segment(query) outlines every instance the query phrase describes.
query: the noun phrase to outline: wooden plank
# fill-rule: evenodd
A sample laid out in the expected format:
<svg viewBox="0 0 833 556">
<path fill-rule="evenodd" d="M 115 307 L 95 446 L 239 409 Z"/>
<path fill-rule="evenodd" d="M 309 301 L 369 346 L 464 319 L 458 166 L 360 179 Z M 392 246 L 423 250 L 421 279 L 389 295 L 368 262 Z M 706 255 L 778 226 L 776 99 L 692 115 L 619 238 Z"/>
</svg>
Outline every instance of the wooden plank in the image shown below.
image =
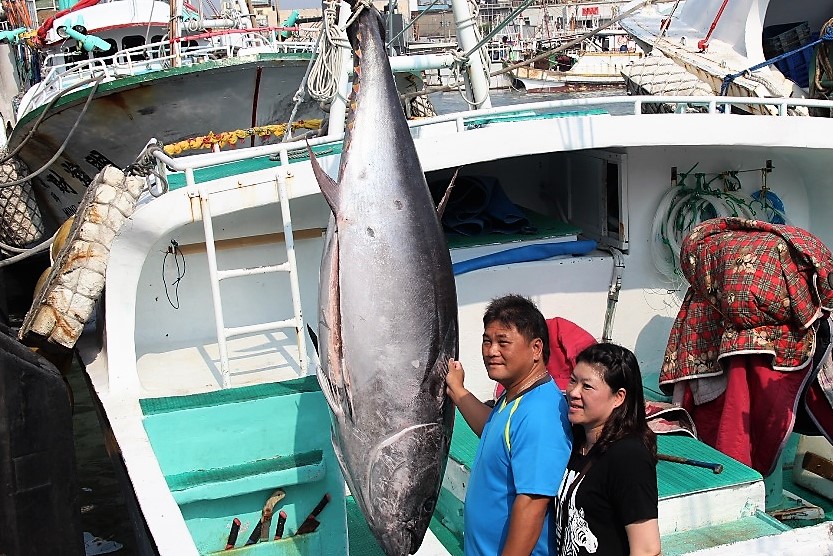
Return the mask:
<svg viewBox="0 0 833 556">
<path fill-rule="evenodd" d="M 265 234 L 220 240 L 215 242 L 215 248 L 217 251 L 257 246 L 262 245 L 278 243 L 285 241 L 285 235 L 282 231 L 277 233 Z M 292 232 L 295 240 L 322 238 L 327 229 L 317 227 L 315 228 L 303 229 Z M 205 242 L 198 242 L 200 243 L 180 244 L 179 248 L 183 255 L 202 253 L 206 250 Z"/>
</svg>

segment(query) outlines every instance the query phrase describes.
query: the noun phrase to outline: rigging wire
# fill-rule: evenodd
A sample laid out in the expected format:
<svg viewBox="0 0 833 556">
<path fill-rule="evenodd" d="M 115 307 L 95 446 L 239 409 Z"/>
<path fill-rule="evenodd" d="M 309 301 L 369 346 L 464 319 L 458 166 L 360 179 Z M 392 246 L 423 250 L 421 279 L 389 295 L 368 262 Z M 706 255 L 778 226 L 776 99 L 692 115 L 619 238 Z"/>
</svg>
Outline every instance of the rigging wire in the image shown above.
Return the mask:
<svg viewBox="0 0 833 556">
<path fill-rule="evenodd" d="M 104 76 L 103 72 L 96 78 L 86 81 L 93 83 L 84 105 L 75 122 L 69 131 L 64 141 L 54 155 L 36 171 L 31 173 L 24 178 L 10 182 L 0 184 L 0 188 L 12 187 L 26 182 L 42 173 L 46 170 L 60 157 L 87 111 L 100 83 Z M 31 137 L 33 132 L 30 130 L 30 134 L 24 141 Z M 7 160 L 13 155 L 8 155 L 3 161 Z M 12 152 L 14 153 L 19 152 L 19 148 Z M 65 92 L 70 90 L 74 87 L 70 87 Z M 47 113 L 45 108 L 43 114 Z"/>
<path fill-rule="evenodd" d="M 81 81 L 61 91 L 49 101 L 35 122 L 32 128 L 27 135 L 15 149 L 10 153 L 6 153 L 2 159 L 0 159 L 0 164 L 5 163 L 19 152 L 32 137 L 50 110 L 58 100 L 66 94 L 90 84 L 101 78 L 92 78 Z"/>
<path fill-rule="evenodd" d="M 25 252 L 15 255 L 15 256 L 0 260 L 0 269 L 30 257 L 45 250 L 49 249 L 53 242 L 57 234 L 56 230 L 56 234 L 34 247 L 25 250 Z"/>
</svg>

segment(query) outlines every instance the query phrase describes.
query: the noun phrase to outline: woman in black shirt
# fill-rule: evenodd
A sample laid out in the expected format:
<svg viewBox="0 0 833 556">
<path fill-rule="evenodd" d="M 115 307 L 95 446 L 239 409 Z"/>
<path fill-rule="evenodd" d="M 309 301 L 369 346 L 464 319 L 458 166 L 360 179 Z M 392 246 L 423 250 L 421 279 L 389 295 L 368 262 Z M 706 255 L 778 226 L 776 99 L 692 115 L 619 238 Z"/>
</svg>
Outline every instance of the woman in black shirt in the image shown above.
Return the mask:
<svg viewBox="0 0 833 556">
<path fill-rule="evenodd" d="M 646 422 L 640 371 L 635 356 L 627 349 L 613 344 L 604 343 L 590 346 L 578 355 L 566 392 L 569 409 L 569 419 L 573 426 L 574 443 L 567 469 L 556 499 L 556 528 L 561 556 L 659 555 L 658 502 L 656 475 L 656 439 Z"/>
</svg>

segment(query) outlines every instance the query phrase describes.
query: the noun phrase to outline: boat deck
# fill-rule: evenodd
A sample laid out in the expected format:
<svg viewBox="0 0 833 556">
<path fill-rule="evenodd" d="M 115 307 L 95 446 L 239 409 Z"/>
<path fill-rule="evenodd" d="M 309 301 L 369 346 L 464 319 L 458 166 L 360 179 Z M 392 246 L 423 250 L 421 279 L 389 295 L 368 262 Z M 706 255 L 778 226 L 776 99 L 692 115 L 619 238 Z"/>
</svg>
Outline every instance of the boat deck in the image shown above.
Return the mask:
<svg viewBox="0 0 833 556">
<path fill-rule="evenodd" d="M 184 395 L 200 391 L 209 392 L 221 388 L 222 378 L 218 342 L 208 340 L 198 345 L 187 345 L 161 353 L 152 352 L 141 354 L 137 362 L 137 368 L 144 393 L 149 397 L 167 394 Z M 298 348 L 293 331 L 276 330 L 262 333 L 229 339 L 227 343 L 231 383 L 235 388 L 291 379 L 301 374 L 298 365 Z"/>
</svg>

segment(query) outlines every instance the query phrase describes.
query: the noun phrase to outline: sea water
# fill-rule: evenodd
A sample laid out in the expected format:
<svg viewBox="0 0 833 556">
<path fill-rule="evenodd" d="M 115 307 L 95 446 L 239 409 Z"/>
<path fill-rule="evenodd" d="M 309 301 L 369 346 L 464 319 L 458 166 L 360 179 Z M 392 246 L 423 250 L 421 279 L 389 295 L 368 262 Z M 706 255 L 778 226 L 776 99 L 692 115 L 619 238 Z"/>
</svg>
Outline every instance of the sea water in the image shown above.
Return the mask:
<svg viewBox="0 0 833 556">
<path fill-rule="evenodd" d="M 579 86 L 573 86 L 558 93 L 527 93 L 523 90 L 509 88 L 493 90 L 489 93 L 491 101 L 493 107 L 505 106 L 553 100 L 561 100 L 577 98 L 585 98 L 627 95 L 624 85 L 620 86 L 612 86 L 598 87 L 590 89 Z M 467 110 L 469 105 L 464 95 L 458 91 L 431 94 L 429 98 L 439 114 Z M 632 107 L 625 105 L 600 105 L 599 107 L 609 111 L 613 116 L 631 112 Z"/>
</svg>

